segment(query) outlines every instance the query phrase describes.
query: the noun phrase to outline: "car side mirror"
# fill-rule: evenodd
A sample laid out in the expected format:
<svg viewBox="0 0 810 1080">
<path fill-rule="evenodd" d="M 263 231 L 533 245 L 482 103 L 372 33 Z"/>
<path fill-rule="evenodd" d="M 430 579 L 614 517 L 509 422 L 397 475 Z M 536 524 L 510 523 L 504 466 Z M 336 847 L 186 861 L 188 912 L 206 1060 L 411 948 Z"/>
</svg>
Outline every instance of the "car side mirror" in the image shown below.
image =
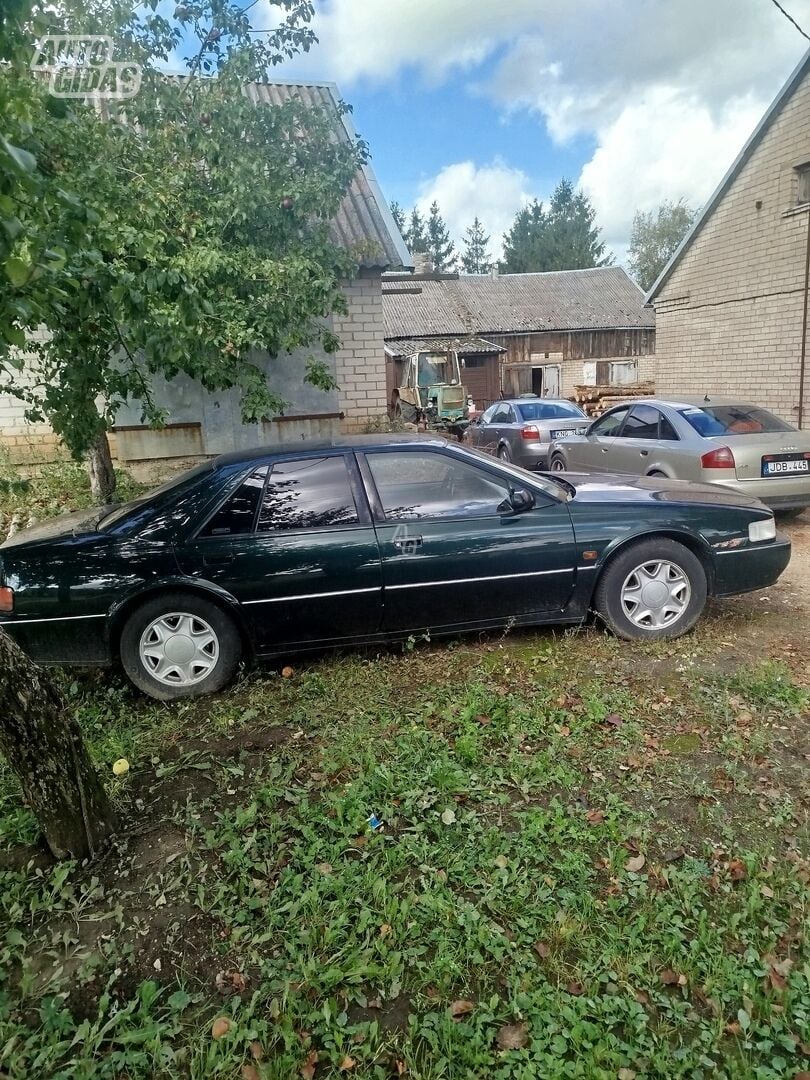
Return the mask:
<svg viewBox="0 0 810 1080">
<path fill-rule="evenodd" d="M 531 509 L 535 506 L 535 499 L 533 494 L 529 491 L 525 489 L 515 489 L 511 489 L 507 498 L 502 502 L 498 508 L 499 513 L 509 515 L 518 514 Z"/>
</svg>

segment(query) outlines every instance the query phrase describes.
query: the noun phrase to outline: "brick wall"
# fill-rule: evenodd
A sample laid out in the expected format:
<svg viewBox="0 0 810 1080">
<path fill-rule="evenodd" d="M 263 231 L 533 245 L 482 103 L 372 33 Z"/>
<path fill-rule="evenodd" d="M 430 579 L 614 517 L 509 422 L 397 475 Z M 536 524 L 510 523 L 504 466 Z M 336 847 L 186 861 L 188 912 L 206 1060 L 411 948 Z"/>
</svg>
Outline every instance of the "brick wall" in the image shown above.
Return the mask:
<svg viewBox="0 0 810 1080">
<path fill-rule="evenodd" d="M 11 377 L 8 373 L 0 376 L 0 451 L 14 464 L 34 464 L 54 460 L 63 453 L 58 439 L 46 424 L 29 424 L 25 419 L 25 404 L 14 396 L 3 392 Z M 30 364 L 33 358 L 30 354 L 25 354 L 26 367 L 21 372 L 13 372 L 14 384 L 30 384 L 33 376 Z"/>
<path fill-rule="evenodd" d="M 798 178 L 794 167 L 810 159 L 810 78 L 805 77 L 765 134 L 656 297 L 657 391 L 663 394 L 733 394 L 761 404 L 793 422 L 797 420 L 806 245 L 808 236 L 808 207 L 796 208 Z M 810 375 L 806 373 L 804 427 L 810 427 Z"/>
<path fill-rule="evenodd" d="M 336 378 L 339 387 L 338 396 L 340 410 L 346 414 L 343 423 L 344 432 L 360 432 L 371 419 L 386 415 L 387 401 L 381 275 L 374 274 L 357 278 L 346 286 L 347 314 L 334 316 L 334 329 L 342 344 L 336 356 Z"/>
</svg>

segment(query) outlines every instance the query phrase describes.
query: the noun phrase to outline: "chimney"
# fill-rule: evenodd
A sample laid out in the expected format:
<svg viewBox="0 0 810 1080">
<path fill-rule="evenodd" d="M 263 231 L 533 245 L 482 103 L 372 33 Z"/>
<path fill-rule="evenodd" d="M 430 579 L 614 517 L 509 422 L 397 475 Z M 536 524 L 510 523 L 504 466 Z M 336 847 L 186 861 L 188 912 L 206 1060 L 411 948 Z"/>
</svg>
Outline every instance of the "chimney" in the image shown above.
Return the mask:
<svg viewBox="0 0 810 1080">
<path fill-rule="evenodd" d="M 417 275 L 423 275 L 432 273 L 434 269 L 432 261 L 430 257 L 427 253 L 414 253 L 414 273 Z"/>
<path fill-rule="evenodd" d="M 499 269 L 497 264 L 494 264 L 491 268 L 490 273 L 491 278 L 499 278 Z"/>
</svg>

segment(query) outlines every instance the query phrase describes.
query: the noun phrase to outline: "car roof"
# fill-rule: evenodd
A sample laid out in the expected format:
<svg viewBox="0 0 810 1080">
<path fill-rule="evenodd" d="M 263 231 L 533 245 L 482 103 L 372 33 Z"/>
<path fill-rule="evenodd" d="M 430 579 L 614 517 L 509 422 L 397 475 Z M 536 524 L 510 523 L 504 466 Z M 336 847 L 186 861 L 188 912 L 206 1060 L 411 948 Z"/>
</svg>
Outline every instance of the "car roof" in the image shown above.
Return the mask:
<svg viewBox="0 0 810 1080">
<path fill-rule="evenodd" d="M 318 452 L 344 449 L 349 450 L 358 450 L 383 446 L 388 447 L 409 447 L 415 444 L 429 446 L 447 447 L 450 441 L 437 435 L 421 433 L 404 432 L 360 435 L 344 435 L 326 439 L 303 439 L 299 441 L 268 445 L 240 451 L 229 452 L 214 459 L 212 466 L 216 469 L 248 461 L 308 452 Z M 454 441 L 451 445 L 460 445 Z"/>
<path fill-rule="evenodd" d="M 695 396 L 684 395 L 677 397 L 633 397 L 616 404 L 618 405 L 643 403 L 662 405 L 674 408 L 687 407 L 685 408 L 723 406 L 732 406 L 748 408 L 762 408 L 739 398 L 717 397 Z"/>
<path fill-rule="evenodd" d="M 528 395 L 501 399 L 492 404 L 498 404 L 523 405 L 536 403 L 558 405 L 564 405 L 571 406 L 577 404 L 566 398 L 558 398 L 542 397 L 538 395 Z"/>
</svg>

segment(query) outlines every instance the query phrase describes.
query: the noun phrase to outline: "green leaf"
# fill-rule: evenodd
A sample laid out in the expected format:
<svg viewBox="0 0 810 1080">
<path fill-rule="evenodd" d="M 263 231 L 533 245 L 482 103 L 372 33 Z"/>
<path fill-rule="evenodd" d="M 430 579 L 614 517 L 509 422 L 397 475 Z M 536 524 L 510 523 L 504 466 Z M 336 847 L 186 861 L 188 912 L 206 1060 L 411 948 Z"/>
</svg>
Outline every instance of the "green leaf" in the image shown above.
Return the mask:
<svg viewBox="0 0 810 1080">
<path fill-rule="evenodd" d="M 737 1013 L 737 1018 L 742 1031 L 746 1031 L 750 1028 L 751 1020 L 749 1013 L 744 1009 L 740 1008 Z"/>
<path fill-rule="evenodd" d="M 22 286 L 28 279 L 31 272 L 31 266 L 20 259 L 16 257 L 10 257 L 5 264 L 5 270 L 8 280 L 16 287 Z"/>
<path fill-rule="evenodd" d="M 190 995 L 185 990 L 178 990 L 168 998 L 168 1005 L 171 1010 L 177 1012 L 181 1012 L 191 1003 L 192 999 Z"/>
<path fill-rule="evenodd" d="M 8 142 L 8 141 L 0 135 L 0 144 L 12 160 L 16 167 L 24 172 L 33 172 L 36 168 L 37 163 L 35 157 L 29 152 Z"/>
</svg>

